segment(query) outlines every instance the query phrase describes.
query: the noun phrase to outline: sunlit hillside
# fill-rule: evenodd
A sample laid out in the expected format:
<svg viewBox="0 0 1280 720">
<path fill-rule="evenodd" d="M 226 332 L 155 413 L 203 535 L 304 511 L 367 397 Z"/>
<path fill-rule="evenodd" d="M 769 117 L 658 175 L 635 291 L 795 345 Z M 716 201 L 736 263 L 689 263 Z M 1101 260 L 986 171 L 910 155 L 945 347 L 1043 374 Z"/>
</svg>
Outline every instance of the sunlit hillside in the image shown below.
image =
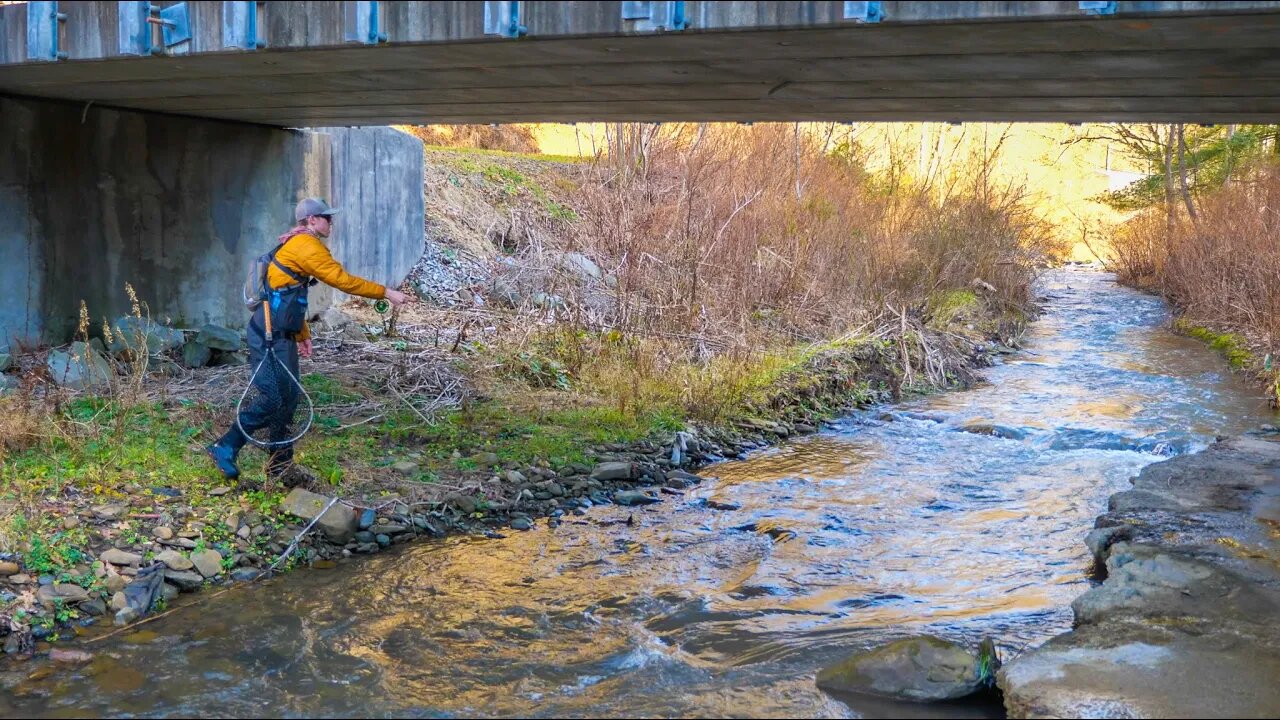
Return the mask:
<svg viewBox="0 0 1280 720">
<path fill-rule="evenodd" d="M 1124 215 L 1091 199 L 1100 193 L 1122 187 L 1140 176 L 1137 168 L 1115 148 L 1102 141 L 1072 142 L 1089 128 L 1062 124 L 1019 124 L 867 123 L 837 128 L 830 139 L 833 144 L 847 138 L 855 139 L 875 162 L 886 166 L 894 155 L 902 167 L 922 179 L 939 173 L 955 161 L 983 155 L 994 157 L 992 171 L 997 178 L 1025 184 L 1044 216 L 1057 227 L 1060 234 L 1074 243 L 1073 258 L 1087 260 L 1106 252 L 1107 227 Z M 607 146 L 603 124 L 540 124 L 532 127 L 541 152 L 568 155 L 591 155 Z M 807 129 L 827 135 L 827 126 L 812 125 Z"/>
</svg>

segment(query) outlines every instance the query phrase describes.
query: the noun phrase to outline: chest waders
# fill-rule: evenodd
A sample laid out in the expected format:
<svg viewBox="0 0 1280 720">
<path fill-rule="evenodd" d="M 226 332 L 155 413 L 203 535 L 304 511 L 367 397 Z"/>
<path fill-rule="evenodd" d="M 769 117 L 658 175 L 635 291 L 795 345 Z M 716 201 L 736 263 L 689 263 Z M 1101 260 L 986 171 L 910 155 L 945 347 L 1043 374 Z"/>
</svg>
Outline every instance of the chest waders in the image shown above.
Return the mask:
<svg viewBox="0 0 1280 720">
<path fill-rule="evenodd" d="M 235 409 L 236 426 L 248 441 L 261 448 L 272 450 L 289 447 L 308 432 L 314 422 L 314 404 L 295 373 L 277 353 L 277 342 L 293 343 L 290 359 L 296 364 L 296 344 L 287 338 L 275 339 L 273 331 L 271 314 L 273 306 L 279 307 L 281 293 L 273 292 L 271 297 L 263 301 L 260 306 L 263 314 L 263 346 L 261 356 Z M 306 400 L 307 417 L 300 430 L 291 434 L 289 428 L 294 418 L 299 398 Z M 255 437 L 254 433 L 264 429 L 268 432 L 266 440 Z M 244 423 L 245 415 L 249 418 L 249 428 Z M 251 351 L 253 326 L 250 322 Z"/>
</svg>

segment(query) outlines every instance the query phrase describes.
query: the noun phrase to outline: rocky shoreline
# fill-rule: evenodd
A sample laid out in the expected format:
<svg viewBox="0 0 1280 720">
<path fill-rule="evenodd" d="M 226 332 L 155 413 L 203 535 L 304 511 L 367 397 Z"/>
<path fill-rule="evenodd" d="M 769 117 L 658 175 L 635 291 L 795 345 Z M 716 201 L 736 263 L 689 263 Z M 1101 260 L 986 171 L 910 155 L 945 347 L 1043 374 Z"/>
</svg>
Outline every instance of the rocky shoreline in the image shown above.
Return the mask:
<svg viewBox="0 0 1280 720">
<path fill-rule="evenodd" d="M 191 492 L 190 497 L 172 488 L 142 488 L 106 503 L 71 505 L 64 510 L 61 533 L 81 536 L 69 570 L 64 548 L 59 570 L 41 570 L 31 562 L 54 547 L 35 537 L 32 551 L 0 559 L 0 640 L 8 658 L 21 659 L 53 651 L 51 642 L 102 635 L 103 630 L 131 624 L 209 589 L 257 579 L 299 565 L 327 564 L 425 537 L 439 537 L 458 532 L 490 535 L 526 530 L 543 521 L 552 528 L 567 514 L 583 514 L 596 504 L 648 505 L 682 493 L 702 479 L 691 471 L 707 464 L 741 456 L 796 435 L 816 432 L 822 421 L 855 407 L 894 399 L 896 358 L 874 343 L 835 348 L 815 356 L 802 373 L 779 384 L 766 406 L 750 408 L 750 417 L 718 426 L 695 426 L 638 442 L 605 444 L 587 451 L 587 462 L 554 468 L 544 461 L 528 464 L 500 463 L 496 455 L 474 457 L 475 465 L 490 469 L 503 492 L 489 498 L 455 491 L 432 503 L 415 503 L 393 498 L 380 504 L 348 502 L 297 487 L 279 502 L 260 492 L 241 493 L 227 486 Z M 959 384 L 1008 348 L 986 341 L 966 347 Z"/>
<path fill-rule="evenodd" d="M 1149 465 L 1133 481 L 1133 489 L 1115 494 L 1085 540 L 1105 581 L 1074 600 L 1075 628 L 1009 661 L 997 675 L 1009 717 L 1275 717 L 1280 710 L 1280 552 L 1280 434 L 1266 426 L 1256 434 L 1222 440 L 1202 452 Z"/>
</svg>

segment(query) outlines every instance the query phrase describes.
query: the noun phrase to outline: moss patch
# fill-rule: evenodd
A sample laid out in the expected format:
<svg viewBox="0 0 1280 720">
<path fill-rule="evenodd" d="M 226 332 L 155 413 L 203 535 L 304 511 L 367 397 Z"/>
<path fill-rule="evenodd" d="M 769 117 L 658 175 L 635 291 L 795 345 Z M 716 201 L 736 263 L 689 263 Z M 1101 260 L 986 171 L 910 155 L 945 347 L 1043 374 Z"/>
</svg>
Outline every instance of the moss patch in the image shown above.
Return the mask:
<svg viewBox="0 0 1280 720">
<path fill-rule="evenodd" d="M 1256 358 L 1249 349 L 1246 339 L 1235 333 L 1221 333 L 1204 326 L 1198 325 L 1184 318 L 1180 318 L 1174 321 L 1174 328 L 1176 332 L 1202 341 L 1227 359 L 1233 369 L 1239 370 L 1251 367 L 1256 363 Z"/>
</svg>

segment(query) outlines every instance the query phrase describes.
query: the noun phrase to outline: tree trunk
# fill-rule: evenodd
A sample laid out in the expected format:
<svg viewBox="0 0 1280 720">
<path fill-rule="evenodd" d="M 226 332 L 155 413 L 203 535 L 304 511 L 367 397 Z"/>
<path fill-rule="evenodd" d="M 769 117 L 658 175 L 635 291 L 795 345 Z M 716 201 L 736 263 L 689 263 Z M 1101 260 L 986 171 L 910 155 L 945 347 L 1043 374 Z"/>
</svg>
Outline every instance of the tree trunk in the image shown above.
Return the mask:
<svg viewBox="0 0 1280 720">
<path fill-rule="evenodd" d="M 1168 125 L 1167 140 L 1164 147 L 1165 203 L 1167 229 L 1172 234 L 1176 222 L 1175 218 L 1172 164 L 1172 158 L 1174 142 L 1174 125 Z"/>
<path fill-rule="evenodd" d="M 1178 144 L 1179 185 L 1182 198 L 1190 218 L 1194 224 L 1198 222 L 1198 215 L 1188 187 L 1186 163 L 1186 148 L 1184 124 L 1177 124 Z"/>
</svg>

